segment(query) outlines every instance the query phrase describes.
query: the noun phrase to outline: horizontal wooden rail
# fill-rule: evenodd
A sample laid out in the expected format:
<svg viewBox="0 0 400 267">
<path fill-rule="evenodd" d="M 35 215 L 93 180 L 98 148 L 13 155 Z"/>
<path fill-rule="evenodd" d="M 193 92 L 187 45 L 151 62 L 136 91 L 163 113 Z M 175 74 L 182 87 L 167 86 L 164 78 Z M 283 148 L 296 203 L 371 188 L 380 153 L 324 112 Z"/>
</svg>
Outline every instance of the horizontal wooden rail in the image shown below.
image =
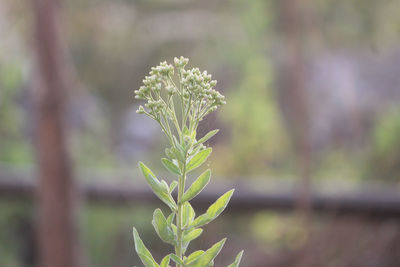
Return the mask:
<svg viewBox="0 0 400 267">
<path fill-rule="evenodd" d="M 311 205 L 314 212 L 332 215 L 347 215 L 366 216 L 373 219 L 392 218 L 400 218 L 400 192 L 388 189 L 389 190 L 369 190 L 358 193 L 350 193 L 338 195 L 328 195 L 313 193 L 311 197 Z M 117 204 L 154 203 L 158 203 L 156 198 L 148 188 L 142 185 L 136 186 L 129 184 L 129 185 L 96 183 L 97 184 L 85 184 L 80 186 L 80 191 L 84 199 L 90 202 L 99 202 L 111 204 Z M 292 191 L 265 193 L 255 192 L 240 186 L 236 186 L 236 191 L 230 203 L 228 210 L 230 212 L 253 212 L 261 210 L 290 211 L 296 209 L 296 194 Z M 33 181 L 26 179 L 21 179 L 15 176 L 4 177 L 4 175 L 0 175 L 0 199 L 11 199 L 32 198 L 36 187 Z M 207 207 L 224 192 L 230 188 L 214 188 L 214 189 L 203 192 L 193 200 L 193 205 L 203 210 Z"/>
</svg>

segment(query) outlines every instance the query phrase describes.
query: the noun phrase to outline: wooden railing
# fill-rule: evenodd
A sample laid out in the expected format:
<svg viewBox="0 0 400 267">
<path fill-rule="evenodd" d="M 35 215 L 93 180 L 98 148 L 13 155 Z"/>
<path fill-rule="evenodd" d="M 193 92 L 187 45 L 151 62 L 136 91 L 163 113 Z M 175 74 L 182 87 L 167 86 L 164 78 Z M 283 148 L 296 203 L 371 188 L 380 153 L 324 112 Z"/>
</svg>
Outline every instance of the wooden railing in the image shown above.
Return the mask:
<svg viewBox="0 0 400 267">
<path fill-rule="evenodd" d="M 393 218 L 400 219 L 400 192 L 391 188 L 382 189 L 366 190 L 359 192 L 331 195 L 314 192 L 310 195 L 312 212 L 333 215 L 350 215 L 363 216 L 373 219 Z M 142 203 L 158 203 L 157 198 L 153 194 L 145 185 L 119 184 L 91 183 L 93 184 L 81 184 L 79 188 L 83 199 L 90 202 L 100 202 L 105 204 L 114 205 Z M 294 190 L 278 191 L 262 193 L 258 191 L 256 192 L 242 186 L 236 186 L 236 191 L 229 205 L 228 212 L 239 212 L 244 213 L 262 210 L 285 211 L 291 211 L 296 209 L 296 195 Z M 0 175 L 0 200 L 18 200 L 26 198 L 33 198 L 36 187 L 36 184 L 30 179 L 23 179 L 17 175 L 12 175 Z M 210 190 L 206 190 L 194 199 L 193 205 L 201 209 L 205 209 L 229 187 L 218 187 Z"/>
</svg>

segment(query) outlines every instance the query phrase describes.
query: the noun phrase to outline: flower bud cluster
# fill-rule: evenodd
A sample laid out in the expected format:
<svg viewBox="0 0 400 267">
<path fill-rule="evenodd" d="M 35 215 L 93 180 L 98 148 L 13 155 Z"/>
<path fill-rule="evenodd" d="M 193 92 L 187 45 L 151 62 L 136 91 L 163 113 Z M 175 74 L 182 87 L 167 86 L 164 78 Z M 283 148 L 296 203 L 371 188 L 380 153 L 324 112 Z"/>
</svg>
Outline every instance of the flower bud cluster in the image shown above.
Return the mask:
<svg viewBox="0 0 400 267">
<path fill-rule="evenodd" d="M 219 106 L 225 104 L 224 96 L 214 89 L 212 88 L 217 84 L 217 80 L 211 80 L 211 75 L 206 72 L 205 70 L 202 74 L 198 68 L 194 68 L 190 70 L 182 70 L 182 77 L 180 81 L 183 86 L 184 90 L 184 97 L 188 99 L 191 95 L 193 99 L 200 100 L 204 103 L 209 102 L 210 106 Z"/>
<path fill-rule="evenodd" d="M 143 85 L 137 90 L 135 90 L 135 97 L 136 99 L 149 100 L 153 98 L 151 93 L 159 94 L 161 90 L 162 86 L 161 79 L 156 75 L 149 75 L 151 76 L 146 76 L 144 80 L 143 81 Z"/>
<path fill-rule="evenodd" d="M 159 100 L 149 100 L 144 106 L 152 111 L 152 113 L 157 114 L 161 112 L 166 106 L 166 105 L 161 99 Z"/>
<path fill-rule="evenodd" d="M 177 95 L 179 99 L 183 102 L 184 110 L 193 111 L 188 113 L 194 118 L 200 119 L 211 112 L 216 110 L 218 106 L 225 104 L 224 96 L 214 89 L 217 83 L 206 71 L 202 72 L 197 68 L 193 68 L 189 70 L 185 70 L 185 66 L 187 65 L 189 60 L 183 57 L 178 58 L 174 58 L 174 64 L 178 72 L 179 80 L 179 86 L 176 86 L 174 79 L 174 66 L 165 62 L 161 62 L 159 66 L 152 67 L 148 77 L 146 76 L 141 87 L 135 91 L 135 99 L 148 100 L 144 107 L 140 106 L 136 113 L 144 113 L 151 116 L 155 119 L 160 118 L 162 112 L 168 110 L 172 112 L 173 101 L 173 96 Z M 195 112 L 200 113 L 196 116 Z M 168 112 L 164 112 L 166 115 Z"/>
<path fill-rule="evenodd" d="M 180 58 L 176 58 L 175 56 L 174 61 L 175 66 L 179 69 L 183 69 L 188 63 L 189 59 L 188 58 L 184 58 L 182 55 Z"/>
<path fill-rule="evenodd" d="M 162 62 L 161 62 L 159 66 L 155 67 L 152 67 L 151 70 L 150 74 L 153 75 L 158 75 L 162 77 L 162 78 L 166 78 L 173 75 L 174 73 L 174 67 L 166 62 L 166 61 Z"/>
</svg>

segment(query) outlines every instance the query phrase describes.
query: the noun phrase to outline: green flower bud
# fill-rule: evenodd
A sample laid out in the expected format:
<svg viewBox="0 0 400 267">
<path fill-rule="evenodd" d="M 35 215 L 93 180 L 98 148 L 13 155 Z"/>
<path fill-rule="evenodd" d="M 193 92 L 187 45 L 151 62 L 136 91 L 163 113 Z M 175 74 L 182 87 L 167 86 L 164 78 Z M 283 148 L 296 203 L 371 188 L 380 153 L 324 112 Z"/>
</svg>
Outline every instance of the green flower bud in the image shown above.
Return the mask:
<svg viewBox="0 0 400 267">
<path fill-rule="evenodd" d="M 169 84 L 169 86 L 168 84 L 165 88 L 167 92 L 167 94 L 171 96 L 171 95 L 175 94 L 176 90 L 175 87 Z"/>
<path fill-rule="evenodd" d="M 140 114 L 144 114 L 145 112 L 145 111 L 142 105 L 141 104 L 136 112 L 136 113 Z"/>
<path fill-rule="evenodd" d="M 189 60 L 188 59 L 181 56 L 179 59 L 175 57 L 174 59 L 174 63 L 177 68 L 182 68 L 186 66 Z"/>
<path fill-rule="evenodd" d="M 217 81 L 215 80 L 211 80 L 213 81 L 209 81 L 211 82 L 209 83 L 211 87 L 215 87 L 217 83 Z"/>
</svg>

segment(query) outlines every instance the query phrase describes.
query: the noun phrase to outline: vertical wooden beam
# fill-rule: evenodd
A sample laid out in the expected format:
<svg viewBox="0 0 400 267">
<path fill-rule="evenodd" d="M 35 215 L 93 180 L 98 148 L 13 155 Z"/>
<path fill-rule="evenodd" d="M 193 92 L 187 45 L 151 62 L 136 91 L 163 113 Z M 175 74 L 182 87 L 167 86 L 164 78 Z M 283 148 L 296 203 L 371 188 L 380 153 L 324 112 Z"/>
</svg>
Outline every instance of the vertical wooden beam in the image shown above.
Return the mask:
<svg viewBox="0 0 400 267">
<path fill-rule="evenodd" d="M 35 42 L 36 62 L 36 70 L 38 82 L 34 96 L 37 115 L 36 140 L 36 149 L 39 177 L 39 187 L 37 192 L 39 208 L 38 228 L 39 250 L 40 267 L 77 267 L 78 251 L 74 211 L 75 189 L 68 152 L 66 148 L 64 120 L 66 101 L 67 81 L 64 69 L 64 61 L 65 52 L 63 48 L 60 21 L 60 3 L 55 0 L 33 0 L 33 22 Z"/>
<path fill-rule="evenodd" d="M 298 195 L 298 204 L 305 214 L 310 210 L 310 180 L 311 158 L 311 148 L 309 128 L 310 123 L 309 118 L 310 114 L 309 110 L 305 76 L 305 67 L 304 44 L 307 37 L 307 26 L 305 14 L 307 3 L 305 0 L 278 0 L 281 28 L 283 39 L 282 48 L 283 46 L 283 57 L 282 61 L 281 78 L 282 89 L 281 94 L 287 119 L 294 143 L 297 157 L 297 161 L 301 179 Z"/>
</svg>

